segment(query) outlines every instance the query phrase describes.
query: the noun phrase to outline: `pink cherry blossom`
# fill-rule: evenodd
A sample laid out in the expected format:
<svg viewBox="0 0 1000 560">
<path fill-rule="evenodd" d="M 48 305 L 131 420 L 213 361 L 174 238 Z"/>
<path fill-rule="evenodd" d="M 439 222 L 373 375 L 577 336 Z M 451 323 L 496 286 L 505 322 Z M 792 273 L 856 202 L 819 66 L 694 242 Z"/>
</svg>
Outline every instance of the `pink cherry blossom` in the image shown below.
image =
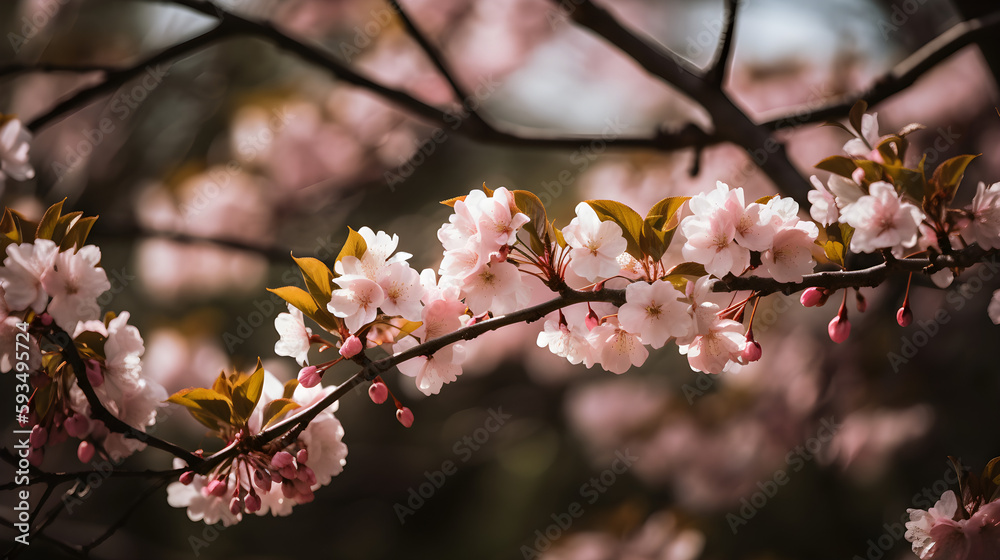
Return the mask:
<svg viewBox="0 0 1000 560">
<path fill-rule="evenodd" d="M 41 276 L 51 268 L 59 249 L 52 240 L 40 239 L 33 243 L 11 244 L 6 248 L 7 256 L 0 271 L 0 287 L 4 287 L 6 304 L 12 312 L 30 308 L 40 314 L 45 308 L 48 301 L 48 295 L 41 283 Z"/>
<path fill-rule="evenodd" d="M 812 249 L 819 232 L 816 226 L 810 222 L 800 222 L 794 227 L 780 228 L 775 234 L 772 241 L 772 246 L 761 255 L 762 266 L 768 275 L 780 282 L 796 282 L 801 281 L 804 275 L 812 273 L 816 263 L 812 256 Z"/>
<path fill-rule="evenodd" d="M 808 192 L 807 196 L 810 203 L 810 216 L 817 222 L 824 226 L 833 224 L 839 222 L 839 210 L 837 205 L 835 196 L 827 189 L 817 177 L 814 175 L 809 178 L 815 188 Z"/>
<path fill-rule="evenodd" d="M 373 321 L 377 316 L 377 310 L 385 299 L 385 292 L 379 284 L 364 276 L 353 274 L 338 277 L 333 280 L 341 288 L 333 291 L 328 310 L 337 317 L 345 318 L 345 325 L 351 333 L 355 333 L 365 325 Z"/>
<path fill-rule="evenodd" d="M 691 198 L 688 204 L 693 214 L 684 218 L 680 224 L 680 230 L 685 239 L 682 253 L 685 259 L 704 265 L 708 273 L 721 278 L 730 273 L 738 275 L 748 268 L 750 263 L 750 250 L 737 242 L 737 225 L 742 228 L 741 237 L 745 232 L 749 240 L 764 242 L 768 235 L 762 231 L 751 215 L 747 215 L 741 206 L 742 188 L 732 194 L 725 183 L 718 182 L 716 190 L 701 194 Z M 759 217 L 759 209 L 754 212 Z"/>
<path fill-rule="evenodd" d="M 462 291 L 467 305 L 474 315 L 479 315 L 488 311 L 492 311 L 496 314 L 505 314 L 515 310 L 519 303 L 524 304 L 531 297 L 524 297 L 521 275 L 516 266 L 510 263 L 494 258 L 466 279 L 462 286 Z"/>
<path fill-rule="evenodd" d="M 718 319 L 709 327 L 707 332 L 694 337 L 690 344 L 682 348 L 682 353 L 686 353 L 691 370 L 714 374 L 722 373 L 731 362 L 735 362 L 740 359 L 746 344 L 746 340 L 741 323 L 728 319 Z"/>
<path fill-rule="evenodd" d="M 426 395 L 437 394 L 443 385 L 456 380 L 462 372 L 461 365 L 465 357 L 464 346 L 460 344 L 451 344 L 439 350 L 430 356 L 417 356 L 398 365 L 398 369 L 405 375 L 416 378 L 417 388 Z M 414 337 L 426 342 L 459 329 L 463 323 L 461 318 L 466 308 L 465 304 L 452 300 L 439 299 L 431 302 L 424 307 L 422 317 L 424 323 L 409 336 L 405 337 L 393 346 L 393 353 L 398 354 L 419 344 Z"/>
<path fill-rule="evenodd" d="M 32 134 L 17 118 L 6 121 L 0 128 L 0 188 L 2 188 L 6 177 L 10 176 L 16 180 L 23 181 L 34 177 L 34 170 L 30 163 L 29 152 Z"/>
<path fill-rule="evenodd" d="M 575 273 L 589 281 L 594 281 L 600 278 L 609 278 L 618 274 L 620 267 L 617 257 L 627 249 L 627 242 L 622 235 L 621 227 L 611 221 L 601 221 L 595 210 L 587 202 L 580 202 L 575 209 L 576 215 L 562 231 L 565 240 L 570 248 L 570 266 Z"/>
<path fill-rule="evenodd" d="M 587 339 L 588 329 L 581 325 L 570 325 L 551 320 L 545 320 L 543 331 L 538 334 L 536 343 L 540 348 L 548 347 L 553 354 L 564 357 L 573 365 L 582 363 L 589 369 L 594 363 L 591 345 Z"/>
<path fill-rule="evenodd" d="M 380 305 L 382 312 L 388 315 L 397 315 L 412 321 L 419 320 L 422 307 L 420 303 L 423 293 L 419 273 L 404 262 L 394 262 L 387 265 L 377 280 L 385 295 L 385 299 Z"/>
<path fill-rule="evenodd" d="M 877 112 L 863 114 L 861 121 L 861 137 L 851 139 L 843 146 L 843 150 L 850 155 L 862 158 L 869 158 L 874 148 L 878 145 L 880 138 L 878 129 Z"/>
<path fill-rule="evenodd" d="M 977 243 L 984 249 L 1000 248 L 1000 183 L 994 183 L 988 187 L 981 181 L 972 202 L 971 209 L 972 217 L 962 234 L 970 243 Z"/>
<path fill-rule="evenodd" d="M 343 343 L 339 351 L 340 355 L 346 358 L 351 358 L 361 352 L 364 348 L 364 344 L 356 335 L 350 335 Z"/>
<path fill-rule="evenodd" d="M 506 188 L 500 187 L 494 191 L 493 196 L 482 201 L 479 206 L 480 213 L 478 223 L 478 230 L 483 242 L 496 245 L 497 247 L 514 244 L 518 230 L 530 221 L 526 214 L 511 211 L 515 206 L 513 196 Z"/>
<path fill-rule="evenodd" d="M 684 296 L 669 282 L 657 280 L 651 284 L 640 281 L 629 284 L 626 289 L 626 302 L 618 311 L 618 319 L 622 328 L 629 332 L 637 334 L 644 344 L 648 344 L 655 349 L 660 348 L 672 337 L 684 337 L 689 335 L 692 328 L 692 320 L 688 313 L 689 305 L 679 300 Z"/>
<path fill-rule="evenodd" d="M 101 256 L 99 248 L 91 244 L 80 248 L 77 252 L 65 251 L 57 254 L 54 259 L 52 268 L 47 269 L 40 278 L 42 286 L 52 299 L 48 305 L 47 310 L 59 326 L 69 332 L 73 332 L 79 322 L 97 319 L 101 312 L 96 299 L 111 287 L 104 269 L 98 266 Z"/>
<path fill-rule="evenodd" d="M 924 217 L 920 209 L 908 202 L 901 200 L 891 184 L 880 181 L 869 185 L 869 194 L 863 197 L 842 212 L 841 219 L 856 229 L 850 243 L 852 251 L 869 253 L 885 248 L 892 249 L 894 254 L 901 256 L 904 249 L 912 247 L 916 244 L 918 237 L 918 226 Z"/>
<path fill-rule="evenodd" d="M 310 341 L 312 334 L 311 329 L 305 326 L 302 312 L 288 303 L 288 312 L 279 314 L 275 319 L 274 324 L 280 338 L 275 344 L 274 349 L 276 355 L 295 358 L 301 367 L 308 364 L 308 355 L 311 345 Z"/>
<path fill-rule="evenodd" d="M 587 338 L 593 348 L 595 358 L 605 370 L 618 374 L 624 373 L 632 366 L 640 367 L 650 355 L 638 336 L 625 330 L 612 319 L 596 327 L 588 333 Z"/>
</svg>

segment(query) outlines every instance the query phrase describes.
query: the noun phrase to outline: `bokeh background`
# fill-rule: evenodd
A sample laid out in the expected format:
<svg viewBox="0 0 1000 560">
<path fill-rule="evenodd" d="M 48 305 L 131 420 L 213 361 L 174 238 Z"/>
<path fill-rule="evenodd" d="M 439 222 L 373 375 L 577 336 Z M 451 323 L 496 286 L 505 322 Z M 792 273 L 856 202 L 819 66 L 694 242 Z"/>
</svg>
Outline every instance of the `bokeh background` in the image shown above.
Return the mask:
<svg viewBox="0 0 1000 560">
<path fill-rule="evenodd" d="M 764 300 L 755 323 L 764 358 L 736 373 L 711 377 L 694 373 L 671 347 L 653 353 L 644 367 L 620 376 L 573 366 L 534 345 L 538 324 L 509 327 L 472 343 L 464 375 L 433 398 L 422 398 L 409 378 L 391 374 L 386 380 L 414 411 L 417 423 L 407 431 L 363 393 L 351 393 L 339 406 L 349 452 L 346 470 L 286 519 L 250 516 L 234 528 L 209 527 L 168 506 L 161 490 L 134 511 L 120 531 L 91 553 L 96 558 L 352 558 L 779 559 L 914 558 L 898 529 L 907 507 L 925 507 L 942 492 L 949 454 L 978 469 L 1000 452 L 995 409 L 1000 389 L 995 353 L 997 334 L 984 309 L 1000 280 L 987 268 L 971 271 L 946 292 L 919 284 L 911 296 L 917 323 L 904 331 L 893 320 L 905 286 L 898 281 L 864 292 L 869 304 L 845 345 L 832 344 L 825 332 L 836 306 L 804 310 L 794 298 Z M 441 50 L 460 83 L 475 94 L 465 102 L 497 127 L 527 136 L 582 135 L 609 140 L 569 150 L 476 143 L 448 128 L 437 129 L 381 98 L 258 38 L 243 36 L 217 42 L 135 80 L 39 130 L 31 150 L 37 178 L 5 185 L 4 203 L 32 217 L 63 197 L 67 208 L 101 215 L 90 240 L 100 246 L 113 289 L 100 300 L 105 310 L 128 310 L 145 337 L 144 371 L 171 391 L 208 384 L 222 368 L 249 367 L 259 355 L 282 380 L 296 375 L 294 360 L 274 356 L 274 318 L 283 306 L 264 289 L 296 281 L 289 251 L 333 262 L 350 225 L 397 233 L 415 268 L 436 267 L 442 253 L 434 233 L 450 212 L 438 202 L 485 184 L 536 191 L 563 224 L 581 199 L 615 197 L 643 213 L 660 198 L 704 191 L 720 180 L 748 189 L 751 199 L 776 191 L 741 148 L 725 144 L 667 152 L 617 148 L 612 140 L 696 127 L 721 127 L 697 103 L 649 75 L 612 45 L 574 24 L 547 0 L 403 0 L 404 7 Z M 808 111 L 865 88 L 951 26 L 991 8 L 988 2 L 743 0 L 739 2 L 732 61 L 723 89 L 755 121 Z M 24 0 L 0 2 L 0 68 L 38 64 L 121 68 L 210 28 L 213 19 L 167 1 Z M 382 0 L 227 0 L 219 5 L 323 49 L 365 76 L 463 116 L 446 82 Z M 913 152 L 937 162 L 961 153 L 983 153 L 969 169 L 958 199 L 969 201 L 976 182 L 1000 179 L 1000 117 L 995 110 L 1000 52 L 988 37 L 944 59 L 913 86 L 875 106 L 883 133 L 917 121 L 928 128 L 912 136 Z M 712 62 L 725 19 L 722 1 L 602 0 L 633 31 L 702 69 Z M 72 92 L 104 79 L 101 72 L 19 71 L 0 76 L 0 111 L 31 121 Z M 102 532 L 149 482 L 108 479 L 46 532 L 71 544 L 85 543 Z M 806 178 L 817 160 L 838 152 L 848 137 L 838 129 L 809 124 L 780 131 L 794 163 Z M 183 411 L 166 407 L 156 434 L 192 448 L 218 448 Z M 411 515 L 400 510 L 448 460 L 458 467 Z M 169 468 L 170 457 L 153 449 L 129 459 L 126 469 Z M 789 480 L 750 513 L 746 506 L 781 470 Z M 46 469 L 76 470 L 73 447 L 46 456 Z M 66 553 L 36 538 L 22 558 L 61 558 Z M 824 418 L 840 429 L 805 455 L 795 453 L 821 435 Z M 625 472 L 608 475 L 618 452 L 637 457 Z M 492 410 L 510 416 L 496 432 L 483 431 Z M 566 528 L 557 525 L 575 501 L 583 513 Z M 347 366 L 327 373 L 326 384 L 353 373 Z"/>
</svg>

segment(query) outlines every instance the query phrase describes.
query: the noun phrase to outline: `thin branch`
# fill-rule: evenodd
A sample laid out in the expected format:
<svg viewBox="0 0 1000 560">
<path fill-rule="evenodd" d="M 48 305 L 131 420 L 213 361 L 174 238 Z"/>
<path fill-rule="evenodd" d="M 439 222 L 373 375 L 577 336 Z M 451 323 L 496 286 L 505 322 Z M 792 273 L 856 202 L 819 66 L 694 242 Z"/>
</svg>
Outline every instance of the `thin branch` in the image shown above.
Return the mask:
<svg viewBox="0 0 1000 560">
<path fill-rule="evenodd" d="M 453 73 L 448 67 L 441 52 L 431 42 L 425 34 L 416 26 L 397 0 L 387 0 L 390 6 L 397 14 L 409 34 L 418 44 L 438 71 L 448 82 L 459 103 L 463 103 L 469 96 L 465 89 L 458 82 Z"/>
<path fill-rule="evenodd" d="M 783 146 L 767 129 L 756 124 L 717 86 L 688 68 L 672 55 L 638 36 L 617 20 L 610 12 L 588 0 L 577 0 L 572 16 L 579 24 L 593 31 L 630 57 L 651 74 L 663 80 L 702 105 L 712 117 L 715 128 L 713 136 L 740 146 L 750 155 L 759 168 L 767 174 L 778 190 L 793 198 L 804 208 L 808 205 L 807 194 L 812 187 L 790 161 Z"/>
<path fill-rule="evenodd" d="M 983 261 L 988 257 L 994 260 L 1000 251 L 995 250 L 985 251 L 976 244 L 966 249 L 947 255 L 937 255 L 933 257 L 894 259 L 860 270 L 822 272 L 804 276 L 801 282 L 779 282 L 774 279 L 754 276 L 744 277 L 736 277 L 728 275 L 714 284 L 713 290 L 719 292 L 727 292 L 749 290 L 756 291 L 763 295 L 774 293 L 782 293 L 788 295 L 809 287 L 817 287 L 835 290 L 846 288 L 873 287 L 880 285 L 893 271 L 908 272 L 922 272 L 928 274 L 947 268 L 966 268 Z"/>
<path fill-rule="evenodd" d="M 705 79 L 720 89 L 724 86 L 731 57 L 738 4 L 738 0 L 725 0 L 724 5 L 724 14 L 725 28 L 723 32 L 721 43 L 715 61 L 706 74 Z"/>
<path fill-rule="evenodd" d="M 915 84 L 918 79 L 940 63 L 961 49 L 995 33 L 1000 27 L 1000 11 L 989 15 L 957 24 L 934 39 L 896 65 L 888 72 L 874 81 L 868 89 L 862 92 L 853 94 L 837 102 L 819 107 L 805 107 L 794 110 L 784 110 L 785 115 L 764 122 L 760 125 L 771 130 L 779 130 L 790 126 L 795 127 L 808 123 L 834 120 L 846 116 L 857 100 L 862 99 L 868 102 L 869 106 L 875 105 Z"/>
<path fill-rule="evenodd" d="M 80 548 L 68 544 L 55 538 L 49 536 L 43 533 L 43 534 L 32 535 L 32 538 L 36 538 L 54 545 L 71 555 L 80 557 L 84 556 Z M 16 530 L 14 522 L 0 516 L 0 524 Z M 4 557 L 8 557 L 18 551 L 12 550 Z M 24 550 L 25 547 L 14 546 L 20 550 Z"/>
<path fill-rule="evenodd" d="M 175 456 L 184 460 L 190 465 L 199 465 L 203 459 L 172 443 L 165 441 L 143 431 L 134 428 L 112 414 L 101 402 L 90 382 L 86 373 L 86 368 L 77 350 L 72 338 L 63 330 L 53 323 L 50 327 L 54 332 L 55 343 L 60 347 L 62 355 L 68 364 L 73 368 L 77 382 L 86 397 L 91 409 L 91 415 L 94 419 L 101 420 L 110 431 L 120 433 L 129 438 L 135 439 L 148 445 L 168 452 Z"/>
<path fill-rule="evenodd" d="M 263 445 L 307 424 L 321 412 L 345 395 L 354 387 L 388 371 L 400 363 L 421 356 L 429 355 L 449 345 L 462 340 L 470 340 L 488 332 L 516 323 L 537 321 L 553 311 L 578 303 L 603 301 L 620 305 L 624 304 L 624 290 L 605 289 L 594 292 L 582 292 L 566 288 L 560 291 L 560 296 L 541 304 L 464 327 L 443 336 L 424 342 L 401 353 L 374 361 L 362 356 L 357 359 L 363 368 L 318 402 L 301 412 L 284 420 L 257 434 L 254 439 L 258 445 Z M 227 448 L 205 459 L 210 468 L 230 457 L 234 451 Z"/>
<path fill-rule="evenodd" d="M 27 123 L 26 127 L 35 132 L 47 125 L 60 119 L 90 102 L 120 87 L 130 80 L 153 68 L 169 63 L 174 60 L 199 49 L 218 39 L 228 32 L 225 25 L 221 24 L 207 32 L 172 46 L 132 66 L 120 69 L 106 69 L 106 80 L 99 83 L 75 92 L 46 112 Z"/>
<path fill-rule="evenodd" d="M 132 515 L 145 500 L 158 491 L 167 483 L 166 478 L 148 487 L 126 510 L 104 533 L 96 538 L 88 544 L 83 546 L 81 550 L 84 554 L 88 554 L 95 548 L 103 543 L 128 522 Z"/>
<path fill-rule="evenodd" d="M 97 72 L 108 73 L 116 71 L 115 68 L 102 65 L 77 65 L 73 64 L 69 65 L 54 63 L 37 62 L 28 64 L 24 63 L 12 63 L 0 67 L 0 78 L 26 73 L 42 72 L 51 73 L 61 72 L 76 73 L 88 73 Z"/>
</svg>

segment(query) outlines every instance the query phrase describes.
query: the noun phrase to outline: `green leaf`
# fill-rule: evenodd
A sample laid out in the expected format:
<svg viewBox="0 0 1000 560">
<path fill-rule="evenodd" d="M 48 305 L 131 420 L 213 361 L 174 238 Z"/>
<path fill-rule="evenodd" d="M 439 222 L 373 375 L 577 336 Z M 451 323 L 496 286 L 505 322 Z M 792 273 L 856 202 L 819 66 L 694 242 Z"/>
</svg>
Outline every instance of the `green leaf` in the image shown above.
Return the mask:
<svg viewBox="0 0 1000 560">
<path fill-rule="evenodd" d="M 926 154 L 918 164 L 916 168 L 908 168 L 897 165 L 884 165 L 880 166 L 883 173 L 890 178 L 896 189 L 900 194 L 904 194 L 916 201 L 921 201 L 925 199 L 928 192 L 926 176 L 924 170 Z"/>
<path fill-rule="evenodd" d="M 72 249 L 77 250 L 84 245 L 89 234 L 93 226 L 97 219 L 97 215 L 90 217 L 80 217 L 67 232 L 60 243 L 60 251 L 66 251 Z"/>
<path fill-rule="evenodd" d="M 282 398 L 271 401 L 266 407 L 263 416 L 263 429 L 278 421 L 283 415 L 290 411 L 300 407 L 298 403 L 288 398 Z"/>
<path fill-rule="evenodd" d="M 651 208 L 647 214 L 647 219 L 655 216 L 660 218 L 653 226 L 665 232 L 670 224 L 672 219 L 677 212 L 691 197 L 685 197 L 679 196 L 677 197 L 668 197 L 658 202 Z"/>
<path fill-rule="evenodd" d="M 353 229 L 349 228 L 349 233 L 348 238 L 336 259 L 336 263 L 348 256 L 352 256 L 361 259 L 367 251 L 367 245 L 363 237 Z"/>
<path fill-rule="evenodd" d="M 665 233 L 657 227 L 657 223 L 663 223 L 663 216 L 649 216 L 643 220 L 643 226 L 640 241 L 640 249 L 643 254 L 651 257 L 655 262 L 661 259 L 667 248 L 665 241 Z"/>
<path fill-rule="evenodd" d="M 63 215 L 58 219 L 50 239 L 57 244 L 60 244 L 64 238 L 68 230 L 75 225 L 79 218 L 84 214 L 81 210 Z"/>
<path fill-rule="evenodd" d="M 526 227 L 529 233 L 532 251 L 539 255 L 543 254 L 545 248 L 551 244 L 551 239 L 549 234 L 547 213 L 543 203 L 535 194 L 524 190 L 512 190 L 514 202 L 520 212 L 525 214 L 530 220 Z"/>
<path fill-rule="evenodd" d="M 833 240 L 828 240 L 823 246 L 826 256 L 830 261 L 843 267 L 845 266 L 844 261 L 844 257 L 845 247 L 843 243 Z"/>
<path fill-rule="evenodd" d="M 700 277 L 709 275 L 702 264 L 693 262 L 685 262 L 675 266 L 666 273 L 667 276 L 672 275 L 680 275 L 685 276 Z"/>
<path fill-rule="evenodd" d="M 880 143 L 874 148 L 878 151 L 886 165 L 902 165 L 905 155 L 908 143 L 903 137 L 892 135 L 878 142 Z"/>
<path fill-rule="evenodd" d="M 858 100 L 849 112 L 849 121 L 859 137 L 863 137 L 862 128 L 862 117 L 865 113 L 868 107 L 867 101 L 862 100 Z"/>
<path fill-rule="evenodd" d="M 636 259 L 642 261 L 643 255 L 640 244 L 643 226 L 643 218 L 631 208 L 619 202 L 608 200 L 587 200 L 586 202 L 593 208 L 602 221 L 612 221 L 621 227 L 623 235 L 627 242 L 627 252 Z"/>
<path fill-rule="evenodd" d="M 334 275 L 326 265 L 321 261 L 312 257 L 297 258 L 292 255 L 293 259 L 299 267 L 308 291 L 318 306 L 324 306 L 330 302 L 333 288 L 332 282 Z"/>
<path fill-rule="evenodd" d="M 836 174 L 847 178 L 851 178 L 852 174 L 857 167 L 855 161 L 844 156 L 834 155 L 826 158 L 822 160 L 815 165 L 816 168 Z"/>
<path fill-rule="evenodd" d="M 293 395 L 295 390 L 299 384 L 297 379 L 291 379 L 284 384 L 283 389 L 283 398 L 290 399 Z"/>
<path fill-rule="evenodd" d="M 242 380 L 234 387 L 232 402 L 237 424 L 242 425 L 249 419 L 261 396 L 264 382 L 264 370 L 258 357 L 256 368 L 254 373 Z"/>
<path fill-rule="evenodd" d="M 66 199 L 64 199 L 49 207 L 46 211 L 39 223 L 36 233 L 36 239 L 51 239 L 60 217 L 63 205 Z"/>
<path fill-rule="evenodd" d="M 281 298 L 285 301 L 303 312 L 303 314 L 312 318 L 317 314 L 319 310 L 318 305 L 310 294 L 306 291 L 300 288 L 293 286 L 285 286 L 278 288 L 268 288 L 268 290 Z"/>
<path fill-rule="evenodd" d="M 190 410 L 199 412 L 211 418 L 221 424 L 233 424 L 233 409 L 232 402 L 226 397 L 211 389 L 201 388 L 188 388 L 180 391 L 170 396 L 166 401 L 184 406 Z"/>
<path fill-rule="evenodd" d="M 967 167 L 979 154 L 974 155 L 966 154 L 949 159 L 939 165 L 932 176 L 930 182 L 933 187 L 936 194 L 939 193 L 943 204 L 945 206 L 953 200 Z"/>
</svg>

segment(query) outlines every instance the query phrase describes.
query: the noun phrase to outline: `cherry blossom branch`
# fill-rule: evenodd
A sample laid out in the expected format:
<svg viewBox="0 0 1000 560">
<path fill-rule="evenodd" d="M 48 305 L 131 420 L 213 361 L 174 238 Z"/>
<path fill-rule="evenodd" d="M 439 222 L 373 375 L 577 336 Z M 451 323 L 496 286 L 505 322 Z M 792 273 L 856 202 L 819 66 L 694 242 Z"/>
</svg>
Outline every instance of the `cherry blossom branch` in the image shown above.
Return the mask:
<svg viewBox="0 0 1000 560">
<path fill-rule="evenodd" d="M 738 1 L 736 0 L 726 0 L 724 7 L 724 15 L 726 26 L 723 32 L 722 40 L 715 61 L 706 74 L 705 78 L 710 82 L 720 89 L 724 86 L 732 51 Z"/>
<path fill-rule="evenodd" d="M 559 290 L 559 296 L 541 304 L 516 311 L 510 314 L 482 321 L 420 344 L 398 354 L 373 361 L 362 353 L 354 359 L 363 367 L 326 396 L 301 412 L 277 423 L 253 437 L 253 445 L 261 446 L 282 436 L 295 436 L 322 411 L 336 402 L 356 386 L 388 371 L 402 362 L 421 356 L 428 356 L 450 344 L 464 340 L 470 340 L 488 332 L 516 323 L 530 323 L 538 320 L 550 313 L 573 304 L 588 302 L 609 302 L 619 306 L 625 304 L 625 290 L 603 289 L 596 291 L 578 291 L 562 286 Z M 200 470 L 210 469 L 233 455 L 236 450 L 228 447 L 206 458 Z"/>
<path fill-rule="evenodd" d="M 857 270 L 821 272 L 804 276 L 801 282 L 779 282 L 774 279 L 754 276 L 740 277 L 728 275 L 715 283 L 712 289 L 717 292 L 726 292 L 750 290 L 758 292 L 762 295 L 781 293 L 789 295 L 806 288 L 815 287 L 836 290 L 847 288 L 876 287 L 886 280 L 892 272 L 920 272 L 928 274 L 947 268 L 966 268 L 990 258 L 993 264 L 1000 251 L 995 250 L 985 251 L 976 244 L 970 247 L 947 255 L 939 254 L 932 257 L 919 257 L 900 259 L 891 258 L 887 261 L 871 267 Z"/>
<path fill-rule="evenodd" d="M 853 94 L 835 103 L 819 108 L 808 107 L 800 111 L 787 111 L 784 116 L 777 117 L 760 124 L 765 128 L 777 130 L 790 126 L 799 126 L 803 124 L 837 119 L 846 116 L 857 101 L 864 99 L 871 107 L 915 84 L 917 80 L 930 70 L 961 49 L 995 34 L 1000 25 L 1000 11 L 982 17 L 962 22 L 949 29 L 897 64 L 885 74 L 874 81 L 868 89 L 862 92 Z"/>
<path fill-rule="evenodd" d="M 120 433 L 129 438 L 135 439 L 152 447 L 160 449 L 186 461 L 190 465 L 199 465 L 203 459 L 176 445 L 134 428 L 111 413 L 101 402 L 86 374 L 86 367 L 73 342 L 71 337 L 54 323 L 49 326 L 53 331 L 52 341 L 59 346 L 65 360 L 73 369 L 76 375 L 77 382 L 85 396 L 91 409 L 91 414 L 94 419 L 102 421 L 110 431 Z"/>
<path fill-rule="evenodd" d="M 811 188 L 808 182 L 790 161 L 782 143 L 773 137 L 770 130 L 753 122 L 708 76 L 700 76 L 684 62 L 632 32 L 617 20 L 610 12 L 588 0 L 578 0 L 572 14 L 573 19 L 581 25 L 593 31 L 636 61 L 651 74 L 660 78 L 703 106 L 712 117 L 715 130 L 714 137 L 743 147 L 749 154 L 755 154 L 762 150 L 765 155 L 753 158 L 760 168 L 774 183 L 778 189 L 793 198 L 804 208 L 808 205 L 807 194 Z"/>
<path fill-rule="evenodd" d="M 172 46 L 131 66 L 118 69 L 104 68 L 105 80 L 75 92 L 41 115 L 27 123 L 26 127 L 35 132 L 77 110 L 92 101 L 122 86 L 129 80 L 146 72 L 147 68 L 169 63 L 199 49 L 220 38 L 227 32 L 226 27 L 221 24 L 207 32 Z M 68 70 L 65 66 L 60 70 Z"/>
</svg>

